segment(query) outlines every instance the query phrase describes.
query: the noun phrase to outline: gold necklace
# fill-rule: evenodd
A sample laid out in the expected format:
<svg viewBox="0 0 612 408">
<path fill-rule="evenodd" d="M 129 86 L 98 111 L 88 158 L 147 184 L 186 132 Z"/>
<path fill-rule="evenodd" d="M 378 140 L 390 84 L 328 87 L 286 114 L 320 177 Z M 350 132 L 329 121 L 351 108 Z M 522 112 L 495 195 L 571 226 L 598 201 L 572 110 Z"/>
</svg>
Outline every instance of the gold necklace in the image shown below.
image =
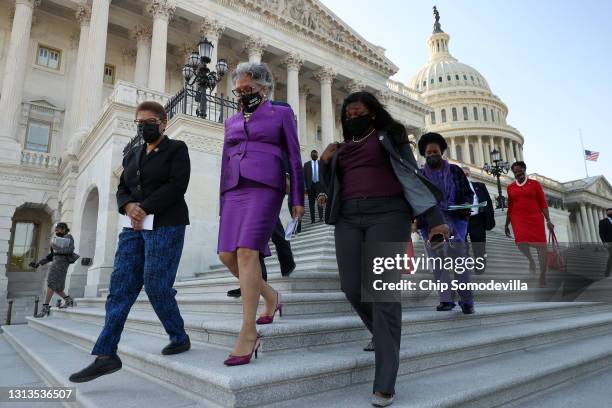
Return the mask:
<svg viewBox="0 0 612 408">
<path fill-rule="evenodd" d="M 356 140 L 355 137 L 352 137 L 352 141 L 355 143 L 360 143 L 364 140 L 368 138 L 369 136 L 373 134 L 376 129 L 372 129 L 368 134 L 360 139 Z"/>
</svg>

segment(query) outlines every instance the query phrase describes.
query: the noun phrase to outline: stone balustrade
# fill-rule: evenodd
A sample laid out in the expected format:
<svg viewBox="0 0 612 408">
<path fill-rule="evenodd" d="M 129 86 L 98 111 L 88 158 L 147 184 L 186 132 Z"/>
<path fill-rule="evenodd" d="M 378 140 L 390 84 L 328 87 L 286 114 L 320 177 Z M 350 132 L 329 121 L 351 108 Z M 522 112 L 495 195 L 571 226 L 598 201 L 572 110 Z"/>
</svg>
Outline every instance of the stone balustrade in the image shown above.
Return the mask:
<svg viewBox="0 0 612 408">
<path fill-rule="evenodd" d="M 130 106 L 136 106 L 142 102 L 147 101 L 154 101 L 158 102 L 162 105 L 166 105 L 171 96 L 171 95 L 142 87 L 130 82 L 118 80 L 113 91 L 106 101 L 104 111 L 110 103 L 119 103 Z"/>
<path fill-rule="evenodd" d="M 61 157 L 46 153 L 31 151 L 23 150 L 21 154 L 21 164 L 24 165 L 52 169 L 57 169 L 61 163 Z"/>
</svg>

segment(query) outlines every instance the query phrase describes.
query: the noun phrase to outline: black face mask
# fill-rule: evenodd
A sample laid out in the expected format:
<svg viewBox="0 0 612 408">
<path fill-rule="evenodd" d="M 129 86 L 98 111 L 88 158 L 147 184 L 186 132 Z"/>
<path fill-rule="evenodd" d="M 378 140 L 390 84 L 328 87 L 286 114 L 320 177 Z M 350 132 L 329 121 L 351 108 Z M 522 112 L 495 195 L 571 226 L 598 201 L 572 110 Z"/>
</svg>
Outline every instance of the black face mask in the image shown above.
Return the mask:
<svg viewBox="0 0 612 408">
<path fill-rule="evenodd" d="M 262 95 L 258 92 L 250 94 L 241 96 L 240 100 L 242 104 L 244 112 L 249 113 L 253 113 L 258 106 L 260 105 L 263 100 Z"/>
<path fill-rule="evenodd" d="M 61 237 L 65 236 L 66 234 L 66 232 L 64 231 L 56 231 L 55 234 L 56 236 Z"/>
<path fill-rule="evenodd" d="M 364 115 L 345 120 L 344 126 L 348 134 L 353 137 L 360 137 L 365 135 L 372 126 L 372 119 L 369 114 Z"/>
<path fill-rule="evenodd" d="M 427 165 L 432 168 L 436 168 L 440 166 L 442 163 L 442 156 L 438 154 L 437 154 L 426 157 L 426 161 Z"/>
<path fill-rule="evenodd" d="M 143 139 L 147 143 L 152 143 L 159 139 L 161 135 L 160 129 L 158 124 L 150 123 L 139 123 L 138 126 L 138 133 Z"/>
</svg>

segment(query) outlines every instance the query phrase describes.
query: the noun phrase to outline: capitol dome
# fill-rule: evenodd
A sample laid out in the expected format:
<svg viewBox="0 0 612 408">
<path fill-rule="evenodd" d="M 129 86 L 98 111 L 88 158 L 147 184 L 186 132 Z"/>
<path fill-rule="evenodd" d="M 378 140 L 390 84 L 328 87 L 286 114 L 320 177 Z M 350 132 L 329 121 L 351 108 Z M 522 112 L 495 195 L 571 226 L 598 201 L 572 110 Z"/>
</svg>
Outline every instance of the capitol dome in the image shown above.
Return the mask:
<svg viewBox="0 0 612 408">
<path fill-rule="evenodd" d="M 506 123 L 508 108 L 492 91 L 485 77 L 474 68 L 457 60 L 449 51 L 449 35 L 441 30 L 438 10 L 434 7 L 435 20 L 433 33 L 427 40 L 430 56 L 427 64 L 414 75 L 408 85 L 417 92 L 419 101 L 429 106 L 432 110 L 426 119 L 426 131 L 441 133 L 447 140 L 449 147 L 445 154 L 449 158 L 465 163 L 481 167 L 490 160 L 490 153 L 494 150 L 501 152 L 502 159 L 509 162 L 523 159 L 523 138 L 519 131 Z"/>
</svg>

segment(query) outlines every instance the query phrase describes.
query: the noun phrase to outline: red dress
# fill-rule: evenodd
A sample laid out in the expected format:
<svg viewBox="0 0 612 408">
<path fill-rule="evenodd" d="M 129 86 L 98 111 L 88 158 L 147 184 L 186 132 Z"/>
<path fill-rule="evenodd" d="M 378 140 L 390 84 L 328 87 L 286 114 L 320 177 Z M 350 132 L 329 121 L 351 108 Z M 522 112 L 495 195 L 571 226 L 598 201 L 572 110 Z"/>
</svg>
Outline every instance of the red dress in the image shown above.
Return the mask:
<svg viewBox="0 0 612 408">
<path fill-rule="evenodd" d="M 547 242 L 543 212 L 547 205 L 543 190 L 539 182 L 535 180 L 528 179 L 524 186 L 519 186 L 515 181 L 507 187 L 508 203 L 508 210 L 516 243 L 524 242 L 545 244 Z"/>
</svg>

